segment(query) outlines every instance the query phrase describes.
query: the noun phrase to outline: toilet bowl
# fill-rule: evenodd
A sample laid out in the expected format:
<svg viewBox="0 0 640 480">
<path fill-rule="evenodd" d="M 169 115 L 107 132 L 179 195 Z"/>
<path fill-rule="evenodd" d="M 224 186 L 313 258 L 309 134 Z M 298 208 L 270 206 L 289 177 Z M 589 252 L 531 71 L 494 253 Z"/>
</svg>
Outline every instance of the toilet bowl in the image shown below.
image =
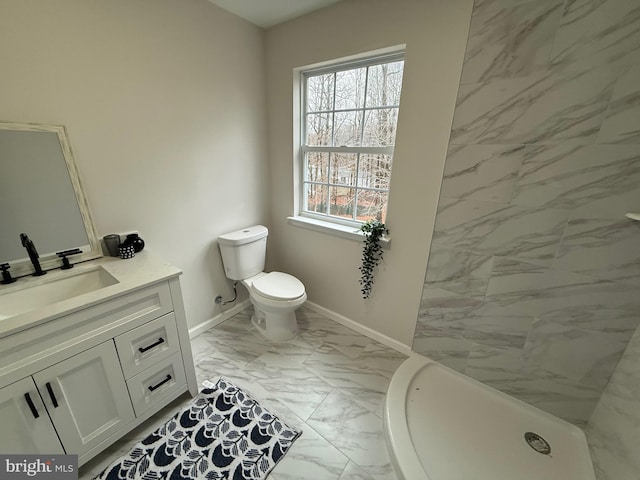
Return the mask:
<svg viewBox="0 0 640 480">
<path fill-rule="evenodd" d="M 250 300 L 255 308 L 251 320 L 255 327 L 265 336 L 276 341 L 285 341 L 294 338 L 298 332 L 297 321 L 295 311 L 306 301 L 307 297 L 303 284 L 294 276 L 280 272 L 260 273 L 255 276 L 241 281 L 249 292 Z"/>
<path fill-rule="evenodd" d="M 295 310 L 307 300 L 304 284 L 294 276 L 281 272 L 264 272 L 266 248 L 267 227 L 257 225 L 217 237 L 219 244 L 226 276 L 233 280 L 240 281 L 248 291 L 250 300 L 254 307 L 252 322 L 261 334 L 275 341 L 285 341 L 294 338 L 298 332 Z"/>
</svg>

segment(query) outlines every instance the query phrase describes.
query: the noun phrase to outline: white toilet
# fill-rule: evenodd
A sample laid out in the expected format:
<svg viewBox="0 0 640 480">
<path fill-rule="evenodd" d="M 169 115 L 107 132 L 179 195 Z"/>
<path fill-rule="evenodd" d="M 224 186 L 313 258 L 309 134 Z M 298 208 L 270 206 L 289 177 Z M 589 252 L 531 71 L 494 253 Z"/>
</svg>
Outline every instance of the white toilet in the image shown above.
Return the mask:
<svg viewBox="0 0 640 480">
<path fill-rule="evenodd" d="M 303 283 L 294 276 L 280 272 L 264 273 L 268 228 L 258 225 L 219 236 L 218 241 L 227 278 L 241 281 L 248 291 L 254 308 L 253 323 L 263 335 L 275 341 L 285 341 L 294 338 L 298 331 L 295 310 L 305 302 L 307 297 Z"/>
</svg>

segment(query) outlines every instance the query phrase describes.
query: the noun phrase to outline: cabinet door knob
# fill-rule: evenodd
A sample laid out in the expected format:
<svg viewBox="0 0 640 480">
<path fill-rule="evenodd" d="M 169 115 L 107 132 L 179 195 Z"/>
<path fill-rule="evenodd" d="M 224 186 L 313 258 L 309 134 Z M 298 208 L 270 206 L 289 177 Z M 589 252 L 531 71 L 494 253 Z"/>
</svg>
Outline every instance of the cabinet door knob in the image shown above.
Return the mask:
<svg viewBox="0 0 640 480">
<path fill-rule="evenodd" d="M 54 408 L 57 408 L 59 405 L 52 388 L 50 383 L 48 382 L 47 381 L 46 386 L 47 390 L 51 399 Z"/>
<path fill-rule="evenodd" d="M 164 343 L 165 340 L 161 337 L 160 337 L 157 342 L 154 343 L 146 347 L 139 347 L 139 349 L 138 349 L 140 353 L 143 353 L 163 343 Z"/>
<path fill-rule="evenodd" d="M 28 392 L 24 394 L 25 399 L 35 419 L 39 418 L 39 414 L 31 398 L 29 393 Z"/>
</svg>

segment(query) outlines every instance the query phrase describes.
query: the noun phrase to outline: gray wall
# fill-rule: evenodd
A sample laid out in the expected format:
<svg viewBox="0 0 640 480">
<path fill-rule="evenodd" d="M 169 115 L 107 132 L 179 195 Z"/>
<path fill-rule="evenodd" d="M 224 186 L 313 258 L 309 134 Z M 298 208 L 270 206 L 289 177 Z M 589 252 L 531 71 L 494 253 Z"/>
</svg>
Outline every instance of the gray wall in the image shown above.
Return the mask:
<svg viewBox="0 0 640 480">
<path fill-rule="evenodd" d="M 271 216 L 268 253 L 269 267 L 296 275 L 304 284 L 310 301 L 336 315 L 351 320 L 362 330 L 401 349 L 410 350 L 422 291 L 422 286 L 436 213 L 439 187 L 446 156 L 448 139 L 462 66 L 473 0 L 444 1 L 440 0 L 347 0 L 269 29 L 266 34 L 266 50 L 269 145 L 269 200 Z M 298 82 L 292 73 L 295 68 L 338 59 L 400 44 L 407 45 L 387 223 L 391 233 L 392 245 L 376 275 L 373 294 L 367 301 L 361 298 L 359 283 L 362 243 L 289 224 L 286 218 L 296 212 L 295 180 L 300 178 L 295 165 L 298 124 L 291 112 L 297 112 L 294 92 Z"/>
<path fill-rule="evenodd" d="M 216 238 L 221 234 L 259 223 L 268 223 L 268 186 L 264 179 L 268 176 L 264 31 L 204 0 L 55 0 L 0 0 L 0 121 L 65 125 L 98 235 L 137 230 L 144 239 L 148 250 L 185 271 L 180 279 L 190 328 L 223 314 L 213 300 L 218 294 L 228 299 L 232 294 L 230 281 L 225 277 Z M 41 235 L 33 234 L 38 249 Z"/>
<path fill-rule="evenodd" d="M 625 212 L 640 210 L 640 4 L 635 0 L 476 0 L 455 113 L 413 349 L 518 398 L 579 425 L 585 425 L 640 320 L 640 223 L 624 219 Z"/>
</svg>

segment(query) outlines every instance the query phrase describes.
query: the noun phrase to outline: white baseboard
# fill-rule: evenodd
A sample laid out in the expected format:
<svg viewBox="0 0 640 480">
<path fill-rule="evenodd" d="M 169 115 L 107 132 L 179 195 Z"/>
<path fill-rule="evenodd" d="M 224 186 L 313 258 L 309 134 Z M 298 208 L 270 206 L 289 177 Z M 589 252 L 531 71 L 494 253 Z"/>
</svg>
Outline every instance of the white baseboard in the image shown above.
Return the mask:
<svg viewBox="0 0 640 480">
<path fill-rule="evenodd" d="M 310 309 L 344 326 L 364 335 L 406 355 L 412 355 L 411 347 L 376 331 L 368 327 L 362 325 L 344 316 L 310 301 L 306 301 L 304 305 Z M 191 339 L 208 329 L 216 326 L 250 306 L 252 304 L 248 298 L 227 310 L 189 329 L 189 335 Z"/>
<path fill-rule="evenodd" d="M 196 336 L 212 327 L 216 326 L 250 306 L 251 304 L 250 299 L 245 299 L 227 310 L 189 329 L 189 334 L 190 338 L 194 338 Z"/>
<path fill-rule="evenodd" d="M 404 344 L 398 341 L 376 331 L 368 327 L 362 325 L 342 315 L 318 305 L 307 300 L 304 305 L 312 310 L 329 318 L 344 326 L 364 335 L 385 345 L 401 353 L 409 356 L 413 353 L 410 346 Z"/>
</svg>

